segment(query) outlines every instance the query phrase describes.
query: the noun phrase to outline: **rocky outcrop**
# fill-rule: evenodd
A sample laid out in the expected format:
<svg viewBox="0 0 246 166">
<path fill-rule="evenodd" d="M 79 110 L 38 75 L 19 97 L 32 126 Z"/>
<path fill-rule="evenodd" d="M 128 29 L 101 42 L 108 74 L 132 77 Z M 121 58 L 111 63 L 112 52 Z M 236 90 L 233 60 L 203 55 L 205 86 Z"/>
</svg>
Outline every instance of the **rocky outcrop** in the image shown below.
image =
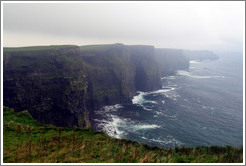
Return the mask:
<svg viewBox="0 0 246 166">
<path fill-rule="evenodd" d="M 215 60 L 220 58 L 217 55 L 210 51 L 206 50 L 184 50 L 184 53 L 189 60 L 195 60 L 199 61 L 208 60 Z"/>
</svg>

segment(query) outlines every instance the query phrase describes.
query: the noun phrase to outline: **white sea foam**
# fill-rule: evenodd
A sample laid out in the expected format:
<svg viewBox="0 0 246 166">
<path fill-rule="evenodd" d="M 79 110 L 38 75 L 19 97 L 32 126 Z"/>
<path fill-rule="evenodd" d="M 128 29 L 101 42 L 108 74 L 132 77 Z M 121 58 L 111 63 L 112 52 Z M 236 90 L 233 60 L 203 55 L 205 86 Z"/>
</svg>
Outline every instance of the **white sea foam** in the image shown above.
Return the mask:
<svg viewBox="0 0 246 166">
<path fill-rule="evenodd" d="M 182 70 L 178 70 L 177 73 L 177 75 L 182 76 L 191 76 L 190 72 L 189 72 Z"/>
<path fill-rule="evenodd" d="M 159 128 L 161 128 L 162 127 L 155 124 L 141 124 L 140 122 L 136 124 L 135 122 L 128 120 L 130 119 L 120 118 L 119 116 L 110 114 L 109 117 L 109 118 L 101 120 L 96 119 L 94 120 L 98 122 L 98 127 L 100 128 L 110 136 L 116 138 L 122 138 L 127 134 L 126 130 L 136 132 L 140 130 L 149 130 Z"/>
<path fill-rule="evenodd" d="M 152 111 L 153 109 L 142 106 L 143 109 L 147 111 Z"/>
<path fill-rule="evenodd" d="M 177 116 L 175 115 L 169 115 L 165 114 L 165 111 L 156 111 L 153 113 L 155 113 L 154 117 L 168 117 L 170 119 L 174 119 L 172 120 L 177 119 Z"/>
<path fill-rule="evenodd" d="M 117 137 L 120 137 L 124 132 L 120 130 L 119 129 L 118 127 L 126 122 L 125 121 L 125 120 L 119 118 L 118 116 L 112 115 L 112 121 L 111 125 L 115 127 L 115 132 L 117 135 Z"/>
<path fill-rule="evenodd" d="M 98 126 L 105 132 L 109 135 L 116 138 L 120 138 L 126 133 L 118 128 L 121 128 L 119 127 L 125 124 L 127 120 L 128 119 L 124 119 L 117 117 L 119 116 L 114 115 L 110 115 L 110 116 L 111 117 L 106 120 L 100 120 L 102 121 L 96 120 L 98 121 L 99 121 L 99 122 Z"/>
<path fill-rule="evenodd" d="M 114 115 L 117 110 L 121 108 L 123 108 L 123 106 L 119 104 L 115 104 L 117 105 L 113 105 L 105 106 L 100 109 L 94 112 L 97 114 L 101 116 L 102 118 L 101 120 L 97 119 L 93 119 L 97 122 L 97 126 L 102 130 L 111 136 L 117 138 L 121 138 L 125 133 L 121 130 L 118 128 L 127 121 L 127 119 L 119 118 L 118 116 Z"/>
<path fill-rule="evenodd" d="M 172 80 L 178 78 L 178 76 L 164 76 L 166 77 L 161 77 L 161 80 L 165 79 L 170 80 Z"/>
<path fill-rule="evenodd" d="M 166 115 L 164 114 L 165 117 L 176 119 L 178 117 L 175 115 Z"/>
<path fill-rule="evenodd" d="M 157 114 L 155 115 L 164 115 L 164 113 L 159 111 L 154 112 Z"/>
<path fill-rule="evenodd" d="M 172 90 L 176 90 L 175 89 L 174 87 L 170 88 L 165 88 L 155 91 L 151 92 L 154 93 L 164 93 L 168 92 Z"/>
<path fill-rule="evenodd" d="M 170 92 L 163 94 L 163 95 L 168 98 L 176 101 L 179 96 L 180 98 L 180 95 L 175 92 Z"/>
<path fill-rule="evenodd" d="M 147 95 L 154 95 L 152 96 L 160 95 L 160 94 L 164 96 L 173 100 L 177 100 L 178 96 L 179 98 L 180 96 L 175 90 L 177 89 L 177 85 L 174 85 L 174 87 L 167 86 L 155 91 L 149 92 L 138 92 L 139 94 L 133 97 L 132 102 L 134 104 L 136 104 L 142 106 L 144 110 L 150 111 L 153 109 L 151 108 L 150 108 L 143 104 L 149 103 L 156 104 L 158 103 L 156 101 L 146 100 L 144 97 Z M 164 104 L 165 102 L 163 99 L 162 103 Z"/>
<path fill-rule="evenodd" d="M 177 97 L 181 96 L 175 92 L 177 91 L 174 91 L 178 88 L 174 87 L 164 87 L 161 89 L 156 91 L 150 92 L 153 94 L 159 94 L 164 95 L 164 96 L 173 100 L 177 100 Z"/>
<path fill-rule="evenodd" d="M 137 104 L 143 106 L 144 103 L 151 103 L 156 104 L 156 102 L 154 101 L 146 100 L 144 97 L 145 95 L 153 93 L 151 92 L 143 92 L 139 91 L 136 93 L 140 93 L 139 94 L 133 97 L 132 102 L 133 104 Z"/>
<path fill-rule="evenodd" d="M 143 97 L 145 94 L 145 92 L 139 92 L 141 91 L 138 92 L 139 94 L 133 97 L 132 102 L 134 104 L 140 104 L 144 103 L 145 99 Z"/>
<path fill-rule="evenodd" d="M 132 102 L 133 104 L 137 104 L 142 106 L 144 108 L 142 109 L 148 110 L 152 110 L 152 109 L 144 107 L 144 105 L 142 104 L 148 103 L 157 104 L 156 101 L 147 100 L 143 97 L 150 94 L 152 95 L 159 94 L 165 94 L 167 97 L 172 98 L 175 100 L 176 100 L 176 99 L 179 95 L 175 93 L 169 93 L 167 92 L 173 91 L 177 88 L 173 87 L 166 87 L 155 91 L 149 92 L 140 92 L 140 91 L 138 92 L 139 94 L 133 97 Z"/>
<path fill-rule="evenodd" d="M 203 79 L 216 78 L 224 78 L 224 76 L 190 76 L 193 78 L 197 78 L 200 79 L 198 78 Z"/>
<path fill-rule="evenodd" d="M 182 70 L 178 70 L 177 73 L 178 75 L 183 76 L 187 76 L 193 78 L 202 79 L 217 78 L 224 78 L 224 76 L 201 76 L 193 75 L 189 72 Z"/>
<path fill-rule="evenodd" d="M 214 107 L 202 105 L 201 107 L 204 109 L 214 110 Z"/>
<path fill-rule="evenodd" d="M 104 112 L 109 112 L 116 111 L 121 108 L 123 108 L 123 106 L 119 104 L 115 104 L 117 105 L 103 106 L 100 110 Z"/>
<path fill-rule="evenodd" d="M 196 64 L 201 62 L 199 61 L 191 60 L 190 63 L 191 64 Z"/>
<path fill-rule="evenodd" d="M 136 125 L 130 125 L 129 124 L 128 129 L 134 131 L 135 132 L 141 130 L 146 130 L 160 128 L 162 127 L 154 124 L 138 124 Z"/>
</svg>

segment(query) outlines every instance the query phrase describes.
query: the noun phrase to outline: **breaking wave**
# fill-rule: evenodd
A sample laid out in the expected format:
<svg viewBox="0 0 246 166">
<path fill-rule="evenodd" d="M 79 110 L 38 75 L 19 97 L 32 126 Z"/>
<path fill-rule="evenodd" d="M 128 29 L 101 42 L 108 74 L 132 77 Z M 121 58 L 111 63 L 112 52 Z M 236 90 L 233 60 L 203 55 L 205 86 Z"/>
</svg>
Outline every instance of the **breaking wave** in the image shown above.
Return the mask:
<svg viewBox="0 0 246 166">
<path fill-rule="evenodd" d="M 132 102 L 133 104 L 137 104 L 141 105 L 145 103 L 151 103 L 155 104 L 157 102 L 153 101 L 147 100 L 143 97 L 146 95 L 151 94 L 147 92 L 143 92 L 139 91 L 136 93 L 140 93 L 139 94 L 133 97 Z"/>
<path fill-rule="evenodd" d="M 109 115 L 107 119 L 101 120 L 95 119 L 97 120 L 94 120 L 98 122 L 98 126 L 100 129 L 101 130 L 105 132 L 110 136 L 114 137 L 115 138 L 122 138 L 123 135 L 125 135 L 125 132 L 119 128 L 121 126 L 125 124 L 127 120 L 128 119 L 124 119 L 119 117 L 115 115 L 111 115 L 113 114 Z"/>
<path fill-rule="evenodd" d="M 153 101 L 145 99 L 145 96 L 150 95 L 160 94 L 166 96 L 164 97 L 170 98 L 174 100 L 176 100 L 177 97 L 179 97 L 179 95 L 173 91 L 177 88 L 173 87 L 166 87 L 155 91 L 149 92 L 142 92 L 138 91 L 138 95 L 134 96 L 132 100 L 132 103 L 138 105 L 142 106 L 145 110 L 147 110 L 150 108 L 147 108 L 143 105 L 147 103 L 157 104 L 157 102 L 155 101 Z M 164 103 L 163 101 L 162 103 Z"/>
<path fill-rule="evenodd" d="M 99 113 L 104 113 L 117 111 L 119 109 L 123 108 L 123 106 L 119 104 L 115 104 L 117 105 L 104 106 L 96 112 Z"/>
</svg>

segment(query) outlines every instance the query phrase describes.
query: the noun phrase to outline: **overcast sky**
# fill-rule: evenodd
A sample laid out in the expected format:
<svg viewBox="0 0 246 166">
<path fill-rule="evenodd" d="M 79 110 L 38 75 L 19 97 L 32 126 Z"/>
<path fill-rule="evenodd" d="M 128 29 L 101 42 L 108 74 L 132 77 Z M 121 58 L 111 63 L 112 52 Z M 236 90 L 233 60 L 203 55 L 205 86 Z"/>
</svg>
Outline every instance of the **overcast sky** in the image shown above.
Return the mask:
<svg viewBox="0 0 246 166">
<path fill-rule="evenodd" d="M 204 49 L 215 50 L 224 50 L 237 51 L 243 48 L 245 4 L 244 1 L 201 2 L 194 1 L 185 1 L 181 2 L 123 2 L 113 3 L 114 2 L 73 3 L 3 3 L 3 46 L 10 46 L 50 45 L 57 44 L 73 44 L 80 45 L 114 43 L 153 45 L 158 48 Z"/>
</svg>

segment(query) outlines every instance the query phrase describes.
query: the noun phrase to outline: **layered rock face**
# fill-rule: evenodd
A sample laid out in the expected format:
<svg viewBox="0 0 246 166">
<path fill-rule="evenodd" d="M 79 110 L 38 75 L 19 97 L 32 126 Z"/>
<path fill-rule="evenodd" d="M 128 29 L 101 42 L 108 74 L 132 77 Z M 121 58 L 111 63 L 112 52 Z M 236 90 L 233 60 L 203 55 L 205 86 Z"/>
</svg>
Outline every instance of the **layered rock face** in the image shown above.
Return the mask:
<svg viewBox="0 0 246 166">
<path fill-rule="evenodd" d="M 121 44 L 108 45 L 72 46 L 25 47 L 27 48 L 4 48 L 4 72 L 3 101 L 4 106 L 11 107 L 18 111 L 28 110 L 33 117 L 39 121 L 48 124 L 53 124 L 59 126 L 77 126 L 83 128 L 90 126 L 89 114 L 100 107 L 106 105 L 130 102 L 136 91 L 153 91 L 161 88 L 161 75 L 168 75 L 179 69 L 185 69 L 189 67 L 189 62 L 183 54 L 182 50 L 160 49 L 156 49 L 152 46 L 145 46 L 141 45 L 129 46 Z"/>
<path fill-rule="evenodd" d="M 88 83 L 89 92 L 88 97 L 88 107 L 94 109 L 99 107 L 103 105 L 109 105 L 117 103 L 129 101 L 131 97 L 135 94 L 134 77 L 134 71 L 131 63 L 130 62 L 130 56 L 126 49 L 124 45 L 117 44 L 115 45 L 83 46 L 79 49 L 81 49 L 80 55 L 85 65 L 84 71 L 87 73 L 89 82 Z"/>
<path fill-rule="evenodd" d="M 75 125 L 81 127 L 88 127 L 90 124 L 88 120 L 88 113 L 85 106 L 87 89 L 87 78 L 81 67 L 81 63 L 78 57 L 79 49 L 77 46 L 66 47 L 66 48 L 40 50 L 22 51 L 8 51 L 4 52 L 4 63 L 3 76 L 4 80 L 3 84 L 3 104 L 13 108 L 18 111 L 21 111 L 27 109 L 34 118 L 43 123 L 61 126 L 67 126 L 71 127 Z"/>
<path fill-rule="evenodd" d="M 143 46 L 137 45 L 139 46 L 128 46 L 127 48 L 129 51 L 130 56 L 131 54 L 131 61 L 133 65 L 135 72 L 135 86 L 137 91 L 151 91 L 156 90 L 161 88 L 161 74 L 159 66 L 155 56 L 155 48 L 152 46 Z"/>
</svg>

